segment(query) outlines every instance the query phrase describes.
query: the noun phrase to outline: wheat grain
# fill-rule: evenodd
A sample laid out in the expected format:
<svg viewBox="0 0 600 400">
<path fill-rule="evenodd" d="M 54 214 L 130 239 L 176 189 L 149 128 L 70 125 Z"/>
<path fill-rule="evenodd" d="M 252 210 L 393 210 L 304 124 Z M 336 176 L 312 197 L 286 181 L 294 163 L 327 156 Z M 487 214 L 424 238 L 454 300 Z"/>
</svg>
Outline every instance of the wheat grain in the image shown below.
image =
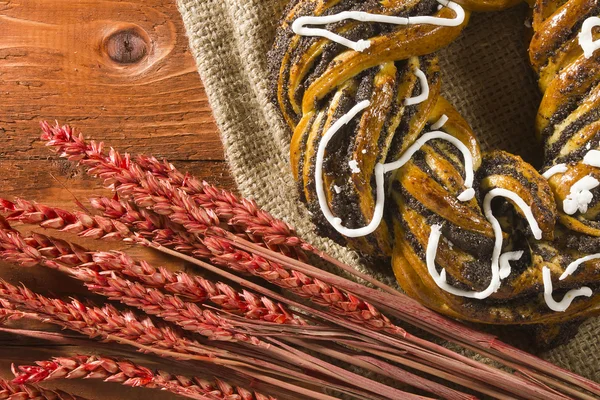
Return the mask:
<svg viewBox="0 0 600 400">
<path fill-rule="evenodd" d="M 93 255 L 93 261 L 105 271 L 120 271 L 125 275 L 136 279 L 151 287 L 163 288 L 168 291 L 191 301 L 202 301 L 206 298 L 226 311 L 242 313 L 247 319 L 254 319 L 283 324 L 297 324 L 302 325 L 307 323 L 298 315 L 293 313 L 282 304 L 274 301 L 264 296 L 258 296 L 246 290 L 239 292 L 235 290 L 230 286 L 221 282 L 216 283 L 200 276 L 193 276 L 183 272 L 174 273 L 163 267 L 158 269 L 144 261 L 136 262 L 126 254 L 119 252 L 98 252 Z"/>
<path fill-rule="evenodd" d="M 73 395 L 60 390 L 54 390 L 44 389 L 33 385 L 21 384 L 19 385 L 11 383 L 3 379 L 0 379 L 0 400 L 86 400 L 82 397 Z"/>
<path fill-rule="evenodd" d="M 13 367 L 16 383 L 34 383 L 58 379 L 101 379 L 105 382 L 119 383 L 126 386 L 165 390 L 178 395 L 198 399 L 221 400 L 275 400 L 275 398 L 251 391 L 238 386 L 233 386 L 219 379 L 209 379 L 197 377 L 190 378 L 179 375 L 174 375 L 164 371 L 154 371 L 128 360 L 119 360 L 107 357 L 93 356 L 78 356 L 74 357 L 58 357 L 48 361 L 37 361 L 36 365 Z"/>
<path fill-rule="evenodd" d="M 21 384 L 28 383 L 34 383 L 59 379 L 100 379 L 106 382 L 119 383 L 126 386 L 165 390 L 178 395 L 201 400 L 231 400 L 235 399 L 244 400 L 276 400 L 272 397 L 253 392 L 241 387 L 231 385 L 220 379 L 209 379 L 197 377 L 190 378 L 161 371 L 154 371 L 128 360 L 119 360 L 111 358 L 98 356 L 77 356 L 75 357 L 58 357 L 48 361 L 39 361 L 34 365 L 17 367 L 13 365 L 14 381 Z"/>
</svg>

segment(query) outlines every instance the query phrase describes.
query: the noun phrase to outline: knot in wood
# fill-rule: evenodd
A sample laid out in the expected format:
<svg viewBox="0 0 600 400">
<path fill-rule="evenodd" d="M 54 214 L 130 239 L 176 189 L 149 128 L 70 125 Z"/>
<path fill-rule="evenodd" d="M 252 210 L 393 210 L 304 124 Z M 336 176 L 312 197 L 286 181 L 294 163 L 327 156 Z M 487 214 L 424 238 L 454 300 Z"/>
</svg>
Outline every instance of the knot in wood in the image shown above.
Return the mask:
<svg viewBox="0 0 600 400">
<path fill-rule="evenodd" d="M 105 47 L 107 55 L 115 62 L 123 64 L 129 64 L 136 63 L 143 59 L 147 53 L 148 43 L 140 33 L 136 29 L 119 30 L 108 37 L 105 42 Z"/>
</svg>

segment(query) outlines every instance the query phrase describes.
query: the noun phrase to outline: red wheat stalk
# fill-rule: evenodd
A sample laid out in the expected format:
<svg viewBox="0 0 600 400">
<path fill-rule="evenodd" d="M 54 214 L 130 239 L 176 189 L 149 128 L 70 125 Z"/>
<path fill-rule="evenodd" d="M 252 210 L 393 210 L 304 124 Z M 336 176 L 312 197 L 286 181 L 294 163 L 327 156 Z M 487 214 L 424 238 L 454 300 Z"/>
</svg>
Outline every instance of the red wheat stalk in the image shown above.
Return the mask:
<svg viewBox="0 0 600 400">
<path fill-rule="evenodd" d="M 126 225 L 116 220 L 101 216 L 91 216 L 82 211 L 72 212 L 27 201 L 22 199 L 17 199 L 14 203 L 4 199 L 0 199 L 0 212 L 6 215 L 7 221 L 16 221 L 27 224 L 37 224 L 44 228 L 57 229 L 65 232 L 74 233 L 82 237 L 93 239 L 120 239 L 131 236 L 132 233 Z"/>
<path fill-rule="evenodd" d="M 131 207 L 124 209 L 129 204 L 115 200 L 98 198 L 90 199 L 93 206 L 105 212 L 105 216 L 90 215 L 81 211 L 72 212 L 62 209 L 28 201 L 20 198 L 13 201 L 0 198 L 0 213 L 5 214 L 7 221 L 28 224 L 37 224 L 44 228 L 59 230 L 63 232 L 76 234 L 81 237 L 92 239 L 134 239 L 134 232 L 149 240 L 194 256 L 205 257 L 210 254 L 201 243 L 196 241 L 184 232 L 173 230 L 174 224 L 169 224 L 165 219 L 145 210 L 135 210 Z M 107 207 L 101 207 L 102 199 L 107 203 Z"/>
<path fill-rule="evenodd" d="M 60 390 L 50 390 L 41 388 L 33 385 L 21 384 L 14 384 L 0 378 L 0 400 L 86 400 L 82 397 L 73 395 Z"/>
<path fill-rule="evenodd" d="M 132 278 L 147 286 L 168 291 L 189 301 L 202 303 L 209 300 L 227 312 L 243 314 L 245 318 L 281 324 L 303 325 L 307 323 L 299 316 L 289 311 L 283 304 L 275 302 L 264 296 L 260 297 L 246 290 L 240 293 L 230 286 L 220 282 L 216 283 L 199 276 L 193 276 L 183 272 L 174 273 L 162 267 L 158 269 L 143 261 L 137 262 L 122 252 L 92 252 L 65 241 L 38 234 L 23 237 L 16 232 L 0 229 L 0 257 L 5 260 L 23 266 L 29 266 L 39 264 L 53 268 L 59 268 L 61 264 L 78 268 L 78 270 L 62 270 L 79 280 L 88 279 L 88 288 L 98 291 L 103 285 L 116 286 L 107 292 L 111 298 L 119 299 L 117 294 L 113 293 L 116 287 L 134 289 L 136 293 L 142 293 L 141 285 L 121 279 L 120 275 Z M 115 277 L 108 280 L 99 276 L 97 282 L 89 281 L 95 274 L 95 269 L 117 273 Z"/>
<path fill-rule="evenodd" d="M 104 198 L 96 198 L 92 202 L 95 208 L 104 212 L 106 217 L 115 218 L 127 225 L 132 230 L 148 240 L 176 250 L 186 254 L 192 253 L 196 258 L 208 258 L 217 265 L 228 267 L 239 273 L 255 275 L 279 286 L 287 289 L 302 297 L 311 299 L 317 304 L 328 307 L 338 314 L 345 315 L 355 322 L 364 323 L 373 328 L 382 329 L 397 333 L 399 328 L 393 326 L 388 320 L 371 305 L 348 293 L 302 273 L 298 271 L 285 269 L 283 266 L 233 246 L 227 239 L 219 236 L 202 236 L 200 231 L 204 231 L 212 224 L 198 221 L 203 228 L 194 235 L 186 235 L 187 247 L 180 241 L 175 245 L 163 244 L 167 241 L 161 237 L 157 241 L 155 231 L 165 231 L 164 226 L 165 222 L 155 216 L 152 228 L 141 231 L 136 230 L 138 223 L 145 223 L 139 218 L 140 214 L 134 207 L 127 202 Z M 154 213 L 146 211 L 147 216 Z M 203 251 L 197 250 L 200 245 Z"/>
<path fill-rule="evenodd" d="M 111 148 L 108 158 L 116 168 L 111 171 L 115 172 L 120 168 L 131 167 L 131 176 L 112 182 L 105 182 L 112 185 L 116 183 L 126 184 L 130 177 L 132 182 L 138 173 L 144 171 L 159 179 L 173 189 L 185 192 L 198 207 L 212 212 L 234 232 L 249 240 L 266 246 L 285 255 L 303 261 L 307 259 L 304 251 L 308 251 L 343 270 L 389 293 L 395 293 L 394 289 L 320 251 L 299 237 L 290 225 L 259 208 L 253 200 L 241 198 L 230 192 L 200 181 L 192 175 L 182 173 L 166 160 L 160 161 L 153 157 L 139 155 L 133 163 L 127 153 L 123 158 Z M 81 134 L 77 135 L 69 126 L 60 127 L 57 123 L 53 128 L 45 121 L 41 125 L 43 131 L 42 140 L 63 157 L 82 164 L 93 170 L 97 166 L 101 168 L 97 176 L 103 179 L 110 178 L 111 167 L 107 170 L 101 166 L 108 159 L 103 153 L 103 145 L 93 141 L 86 143 Z M 102 174 L 108 171 L 107 176 Z"/>
<path fill-rule="evenodd" d="M 105 217 L 121 222 L 138 235 L 148 240 L 176 250 L 176 251 L 196 257 L 205 259 L 210 257 L 211 254 L 205 246 L 192 235 L 188 233 L 181 227 L 173 223 L 166 217 L 158 215 L 146 209 L 137 207 L 129 202 L 121 200 L 117 198 L 110 199 L 105 197 L 94 197 L 89 200 L 93 208 L 103 213 Z"/>
<path fill-rule="evenodd" d="M 221 365 L 292 392 L 302 394 L 308 398 L 324 400 L 334 400 L 330 396 L 253 371 L 265 371 L 286 377 L 292 377 L 299 381 L 307 384 L 316 383 L 335 390 L 347 390 L 345 387 L 304 374 L 293 369 L 288 365 L 279 365 L 239 353 L 240 349 L 231 350 L 205 346 L 193 340 L 183 337 L 176 331 L 167 327 L 158 327 L 149 319 L 138 320 L 132 312 L 120 312 L 111 306 L 107 305 L 100 309 L 95 307 L 87 307 L 75 299 L 70 304 L 58 299 L 48 299 L 25 288 L 17 288 L 0 279 L 0 316 L 9 316 L 14 314 L 16 318 L 28 318 L 50 323 L 105 341 L 131 345 L 143 352 L 181 360 L 192 360 Z M 310 363 L 297 361 L 293 363 L 308 367 Z M 407 393 L 407 399 L 421 399 Z M 286 356 L 286 352 L 278 351 L 279 356 Z M 382 384 L 373 382 L 377 387 Z M 389 388 L 394 392 L 403 393 Z M 370 380 L 356 376 L 361 379 Z"/>
<path fill-rule="evenodd" d="M 190 398 L 202 400 L 275 400 L 275 398 L 237 386 L 233 386 L 220 379 L 209 379 L 197 377 L 190 378 L 178 375 L 174 375 L 164 371 L 154 371 L 128 360 L 117 360 L 112 358 L 96 356 L 77 356 L 75 357 L 58 357 L 48 361 L 39 361 L 34 365 L 17 367 L 13 365 L 14 382 L 20 384 L 40 382 L 59 379 L 100 379 L 106 382 L 119 383 L 126 386 L 165 390 L 175 394 Z"/>
<path fill-rule="evenodd" d="M 143 351 L 184 359 L 210 360 L 216 354 L 213 350 L 193 340 L 184 337 L 176 331 L 166 326 L 157 326 L 148 318 L 140 318 L 128 311 L 122 312 L 107 304 L 102 308 L 87 306 L 75 299 L 68 303 L 56 298 L 49 298 L 33 292 L 24 286 L 18 287 L 0 279 L 0 305 L 3 314 L 10 314 L 12 310 L 18 314 L 25 313 L 29 317 L 54 324 L 83 334 L 92 338 L 100 338 L 106 341 L 117 342 L 131 345 Z"/>
<path fill-rule="evenodd" d="M 143 170 L 148 172 L 164 181 L 169 183 L 173 188 L 180 188 L 193 198 L 194 202 L 203 209 L 213 211 L 221 221 L 232 227 L 236 232 L 245 233 L 255 239 L 259 238 L 271 248 L 281 250 L 284 254 L 293 255 L 299 258 L 304 258 L 304 250 L 313 251 L 313 247 L 298 237 L 288 224 L 275 218 L 268 213 L 258 207 L 254 201 L 246 199 L 239 199 L 233 193 L 219 189 L 205 182 L 201 182 L 191 175 L 179 172 L 174 166 L 166 161 L 160 161 L 153 157 L 140 156 L 134 163 L 128 156 L 121 157 L 111 149 L 109 158 L 114 167 L 113 172 L 117 172 L 121 168 L 130 168 L 134 174 Z M 103 153 L 103 145 L 93 142 L 87 143 L 81 134 L 77 135 L 69 126 L 51 126 L 46 122 L 42 122 L 41 126 L 44 133 L 42 139 L 60 155 L 72 161 L 76 161 L 91 169 L 106 166 L 107 157 Z M 103 179 L 112 179 L 112 177 L 99 176 Z M 120 179 L 119 184 L 127 183 Z M 136 179 L 132 174 L 131 178 Z"/>
<path fill-rule="evenodd" d="M 163 267 L 156 268 L 144 261 L 137 262 L 127 255 L 120 252 L 98 252 L 93 254 L 94 263 L 105 271 L 119 271 L 124 275 L 138 280 L 147 286 L 161 288 L 191 301 L 201 302 L 203 297 L 220 306 L 223 310 L 232 312 L 241 313 L 248 319 L 256 319 L 281 324 L 305 325 L 306 321 L 298 315 L 291 312 L 281 303 L 273 301 L 265 296 L 258 296 L 251 292 L 244 290 L 240 293 L 227 284 L 221 282 L 215 283 L 201 276 L 191 275 L 184 272 L 172 272 Z"/>
<path fill-rule="evenodd" d="M 171 352 L 159 351 L 157 347 L 170 349 L 170 343 L 161 343 L 159 339 L 155 339 L 148 345 L 144 345 L 144 340 L 137 339 L 142 335 L 138 334 L 133 337 L 122 338 L 119 334 L 106 334 L 107 329 L 102 326 L 98 328 L 91 328 L 88 323 L 76 325 L 71 317 L 65 316 L 68 305 L 63 304 L 60 310 L 52 309 L 52 315 L 57 316 L 44 315 L 39 319 L 60 325 L 79 332 L 87 334 L 92 337 L 101 336 L 106 340 L 119 342 L 133 345 L 144 351 L 177 358 L 207 360 L 228 365 L 222 360 L 212 359 L 208 357 L 186 356 L 184 352 L 190 352 L 187 346 L 183 347 L 183 352 L 175 354 Z M 347 371 L 300 352 L 300 357 L 296 358 L 285 351 L 271 348 L 273 354 L 288 360 L 301 367 L 309 368 L 317 372 L 324 373 L 358 387 L 365 386 L 369 391 L 382 394 L 388 398 L 401 398 L 419 400 L 425 400 L 426 398 L 398 390 Z M 20 288 L 12 287 L 0 279 L 0 306 L 10 309 L 17 303 L 21 308 L 42 314 L 39 306 L 27 304 L 34 301 L 21 301 L 17 292 Z M 295 372 L 288 367 L 283 367 L 267 362 L 260 363 L 257 359 L 257 366 L 265 367 L 271 372 L 277 372 L 303 379 L 309 378 L 300 373 Z M 330 396 L 318 394 L 309 390 L 305 392 L 318 396 L 315 398 L 331 400 Z M 314 379 L 322 384 L 336 388 L 336 384 L 329 383 Z M 101 319 L 92 322 L 101 325 L 106 324 L 105 319 Z M 289 385 L 297 391 L 304 389 L 297 386 Z M 87 316 L 90 312 L 86 310 L 78 314 Z M 9 290 L 13 293 L 7 295 L 3 293 Z M 285 382 L 278 381 L 282 388 Z M 116 310 L 112 309 L 112 314 L 117 314 Z M 102 310 L 110 308 L 106 305 Z M 66 318 L 68 323 L 62 323 Z M 37 298 L 44 298 L 38 294 Z M 61 300 L 54 300 L 55 304 Z M 11 299 L 6 302 L 5 298 Z M 307 359 L 301 357 L 306 355 Z M 88 332 L 94 329 L 93 333 Z"/>
<path fill-rule="evenodd" d="M 399 328 L 396 327 L 372 305 L 347 292 L 338 289 L 321 281 L 294 270 L 287 270 L 280 265 L 237 248 L 223 238 L 216 236 L 198 237 L 204 248 L 210 252 L 212 261 L 219 265 L 228 267 L 239 272 L 250 273 L 311 300 L 320 305 L 328 307 L 335 313 L 343 315 L 356 322 L 365 324 L 373 328 L 386 330 L 397 333 Z M 35 223 L 47 228 L 59 229 L 88 237 L 92 236 L 99 239 L 104 238 L 131 237 L 136 222 L 143 223 L 151 217 L 142 219 L 140 213 L 129 212 L 127 221 L 122 220 L 116 221 L 107 217 L 91 217 L 84 213 L 73 213 L 57 208 L 20 200 L 13 202 L 6 200 L 0 200 L 4 211 L 9 213 L 6 219 L 26 223 Z M 197 222 L 187 222 L 188 229 L 195 229 L 195 233 L 206 232 L 207 226 L 214 226 L 218 222 L 205 213 L 193 213 L 187 214 L 178 207 L 171 207 L 174 211 L 171 215 L 176 215 L 179 223 L 183 217 Z M 103 208 L 111 211 L 110 216 L 114 216 L 118 211 L 113 202 L 102 201 Z M 164 231 L 157 217 L 151 226 L 151 232 Z M 166 199 L 160 202 L 163 208 L 168 208 Z M 119 231 L 116 231 L 114 222 L 118 222 Z M 105 223 L 105 219 L 114 223 Z M 183 204 L 190 204 L 184 200 Z M 157 237 L 153 232 L 152 237 Z M 197 218 L 197 214 L 203 217 Z"/>
</svg>

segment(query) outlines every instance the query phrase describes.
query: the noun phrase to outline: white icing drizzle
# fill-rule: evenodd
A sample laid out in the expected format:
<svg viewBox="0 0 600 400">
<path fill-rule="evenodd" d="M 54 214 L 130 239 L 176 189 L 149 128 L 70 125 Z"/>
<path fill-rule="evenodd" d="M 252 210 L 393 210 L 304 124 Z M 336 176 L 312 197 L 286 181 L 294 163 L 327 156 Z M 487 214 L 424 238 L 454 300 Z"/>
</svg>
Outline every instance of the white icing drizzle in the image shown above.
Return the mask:
<svg viewBox="0 0 600 400">
<path fill-rule="evenodd" d="M 598 180 L 590 176 L 586 176 L 577 182 L 571 187 L 569 195 L 563 202 L 563 211 L 569 215 L 575 214 L 577 211 L 586 212 L 589 204 L 593 198 L 593 194 L 589 191 L 600 185 Z M 545 300 L 549 308 L 557 312 L 562 312 L 566 311 L 574 299 L 579 296 L 585 296 L 590 297 L 593 291 L 588 287 L 583 287 L 569 291 L 560 302 L 555 301 L 552 295 L 553 290 L 551 278 L 551 270 L 543 266 L 544 296 Z M 581 264 L 594 259 L 600 259 L 600 254 L 594 254 L 580 258 L 569 264 L 558 280 L 563 280 L 567 278 L 575 272 Z M 589 165 L 595 167 L 600 167 L 600 151 L 596 150 L 590 150 L 592 144 L 588 142 L 586 146 L 587 152 L 583 159 L 583 164 Z M 542 176 L 546 179 L 550 179 L 553 175 L 564 173 L 568 170 L 567 164 L 557 164 L 549 169 Z M 580 44 L 583 36 L 580 33 Z M 600 25 L 600 19 L 598 21 Z"/>
<path fill-rule="evenodd" d="M 589 150 L 583 158 L 583 163 L 592 167 L 600 168 L 600 150 L 590 150 L 591 144 L 590 142 L 584 147 Z M 568 170 L 567 164 L 557 164 L 542 174 L 543 178 L 549 179 L 557 174 L 564 174 Z"/>
<path fill-rule="evenodd" d="M 441 234 L 441 225 L 432 225 L 428 245 L 426 251 L 426 262 L 428 271 L 437 285 L 443 290 L 455 295 L 469 298 L 480 299 L 485 299 L 497 291 L 501 284 L 502 275 L 508 276 L 506 268 L 501 272 L 499 260 L 500 261 L 503 240 L 501 227 L 498 221 L 493 215 L 491 207 L 492 200 L 496 197 L 503 197 L 513 201 L 522 211 L 526 218 L 536 239 L 539 240 L 542 238 L 542 232 L 538 224 L 533 215 L 531 208 L 515 192 L 500 188 L 496 188 L 489 191 L 484 199 L 483 206 L 485 216 L 491 224 L 495 235 L 495 243 L 492 255 L 492 261 L 491 265 L 492 273 L 492 278 L 488 287 L 481 292 L 469 291 L 458 289 L 448 284 L 446 280 L 446 273 L 445 268 L 438 274 L 435 264 L 438 245 Z M 507 265 L 509 260 L 519 259 L 522 255 L 517 252 L 512 252 L 507 254 L 504 259 Z"/>
<path fill-rule="evenodd" d="M 323 214 L 329 223 L 340 233 L 349 237 L 358 237 L 367 235 L 373 232 L 379 224 L 383 216 L 383 201 L 378 201 L 384 197 L 383 173 L 377 172 L 383 169 L 383 164 L 377 164 L 375 168 L 376 184 L 377 191 L 376 194 L 377 201 L 371 222 L 367 226 L 357 229 L 350 229 L 343 226 L 340 218 L 334 216 L 327 203 L 327 199 L 325 194 L 323 180 L 323 165 L 326 148 L 329 142 L 338 131 L 358 114 L 370 105 L 370 101 L 366 100 L 355 105 L 351 110 L 336 121 L 328 130 L 324 135 L 319 144 L 316 158 L 315 171 L 315 182 L 318 201 Z"/>
<path fill-rule="evenodd" d="M 510 252 L 507 252 L 501 255 L 499 259 L 499 265 L 500 269 L 499 273 L 500 275 L 500 279 L 504 279 L 510 275 L 511 271 L 511 266 L 509 261 L 516 261 L 520 260 L 524 253 L 524 251 L 514 251 Z"/>
<path fill-rule="evenodd" d="M 558 164 L 552 167 L 542 174 L 543 177 L 548 180 L 549 179 L 553 176 L 560 173 L 565 173 L 568 169 L 567 165 L 565 164 Z"/>
<path fill-rule="evenodd" d="M 592 201 L 593 197 L 591 190 L 599 186 L 600 182 L 595 178 L 589 175 L 584 177 L 571 186 L 569 195 L 563 200 L 563 210 L 566 214 L 571 215 L 575 214 L 578 211 L 582 213 L 588 212 L 587 211 L 589 203 Z"/>
<path fill-rule="evenodd" d="M 429 86 L 426 75 L 418 68 L 415 70 L 415 74 L 419 80 L 421 88 L 421 93 L 417 96 L 405 99 L 403 103 L 407 106 L 419 104 L 425 101 L 429 96 Z"/>
<path fill-rule="evenodd" d="M 361 171 L 361 170 L 358 166 L 358 162 L 355 160 L 350 160 L 348 163 L 352 173 L 355 174 L 360 173 Z"/>
<path fill-rule="evenodd" d="M 586 153 L 586 154 L 583 159 L 583 163 L 594 167 L 600 167 L 600 151 L 596 150 L 591 150 Z"/>
<path fill-rule="evenodd" d="M 586 19 L 582 25 L 581 31 L 578 36 L 578 40 L 581 47 L 583 49 L 585 58 L 590 58 L 596 50 L 600 49 L 600 40 L 593 41 L 592 29 L 597 26 L 600 26 L 600 18 L 595 16 Z"/>
<path fill-rule="evenodd" d="M 551 310 L 558 312 L 562 312 L 566 311 L 576 297 L 582 296 L 591 297 L 593 293 L 589 287 L 581 287 L 581 288 L 568 291 L 562 300 L 558 302 L 552 297 L 553 288 L 550 269 L 544 265 L 543 270 L 544 296 L 546 303 Z"/>
<path fill-rule="evenodd" d="M 303 36 L 310 36 L 323 37 L 359 52 L 361 52 L 369 48 L 372 43 L 368 40 L 351 41 L 326 29 L 318 28 L 310 28 L 306 25 L 325 25 L 339 22 L 347 20 L 354 20 L 364 22 L 373 22 L 400 25 L 413 25 L 424 24 L 453 27 L 461 25 L 465 19 L 465 13 L 463 8 L 458 4 L 452 1 L 446 0 L 437 0 L 440 5 L 446 6 L 453 10 L 456 14 L 454 18 L 442 18 L 429 16 L 401 17 L 376 14 L 358 11 L 345 11 L 337 14 L 326 16 L 306 16 L 300 17 L 293 22 L 292 27 L 292 31 L 296 34 Z"/>
<path fill-rule="evenodd" d="M 439 120 L 432 125 L 431 124 L 431 129 L 436 130 L 442 128 L 449 119 L 446 114 L 443 114 L 439 119 Z"/>
<path fill-rule="evenodd" d="M 563 280 L 574 273 L 578 268 L 579 266 L 585 262 L 596 259 L 600 259 L 600 254 L 592 254 L 594 255 L 590 255 L 580 258 L 573 262 L 569 264 L 563 273 L 560 277 L 559 280 Z"/>
<path fill-rule="evenodd" d="M 350 228 L 344 227 L 340 218 L 334 216 L 328 205 L 323 182 L 323 165 L 326 149 L 329 142 L 340 129 L 370 105 L 370 101 L 366 100 L 354 106 L 350 111 L 335 122 L 324 135 L 319 144 L 317 152 L 315 168 L 315 181 L 317 195 L 320 207 L 327 221 L 342 235 L 353 238 L 365 236 L 375 231 L 381 222 L 383 215 L 385 199 L 384 177 L 385 173 L 397 170 L 407 163 L 416 152 L 430 140 L 441 139 L 448 141 L 458 148 L 463 155 L 465 166 L 465 184 L 466 190 L 457 198 L 461 201 L 467 201 L 473 198 L 475 193 L 472 187 L 474 178 L 473 163 L 473 157 L 467 146 L 457 138 L 441 131 L 434 131 L 426 133 L 420 137 L 403 153 L 399 159 L 391 163 L 383 164 L 379 163 L 375 166 L 374 173 L 376 182 L 375 207 L 373 216 L 369 225 L 359 228 Z"/>
<path fill-rule="evenodd" d="M 383 173 L 390 172 L 398 169 L 407 163 L 418 150 L 430 140 L 439 139 L 445 140 L 453 144 L 463 155 L 465 166 L 465 177 L 464 184 L 466 188 L 457 198 L 461 201 L 470 201 L 476 193 L 472 187 L 474 178 L 473 163 L 473 158 L 471 152 L 464 143 L 455 137 L 439 130 L 435 131 L 427 132 L 416 140 L 401 156 L 398 160 L 383 165 Z"/>
<path fill-rule="evenodd" d="M 474 198 L 475 194 L 475 190 L 471 187 L 469 187 L 461 193 L 457 198 L 459 201 L 464 202 L 468 201 Z"/>
</svg>

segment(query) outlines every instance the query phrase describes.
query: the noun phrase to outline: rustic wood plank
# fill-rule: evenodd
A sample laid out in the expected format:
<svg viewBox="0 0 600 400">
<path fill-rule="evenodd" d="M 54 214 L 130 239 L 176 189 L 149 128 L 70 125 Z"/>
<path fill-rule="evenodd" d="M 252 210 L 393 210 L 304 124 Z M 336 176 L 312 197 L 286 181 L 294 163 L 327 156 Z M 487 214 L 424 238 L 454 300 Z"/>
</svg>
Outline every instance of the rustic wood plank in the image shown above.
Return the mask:
<svg viewBox="0 0 600 400">
<path fill-rule="evenodd" d="M 175 160 L 223 160 L 222 148 L 214 121 L 192 57 L 188 52 L 187 41 L 174 1 L 25 0 L 21 1 L 0 1 L 0 92 L 3 98 L 0 113 L 0 132 L 3 138 L 2 157 L 13 159 L 47 156 L 47 152 L 35 144 L 39 134 L 38 123 L 42 118 L 76 125 L 87 135 L 107 142 L 123 151 L 151 153 Z"/>
</svg>

